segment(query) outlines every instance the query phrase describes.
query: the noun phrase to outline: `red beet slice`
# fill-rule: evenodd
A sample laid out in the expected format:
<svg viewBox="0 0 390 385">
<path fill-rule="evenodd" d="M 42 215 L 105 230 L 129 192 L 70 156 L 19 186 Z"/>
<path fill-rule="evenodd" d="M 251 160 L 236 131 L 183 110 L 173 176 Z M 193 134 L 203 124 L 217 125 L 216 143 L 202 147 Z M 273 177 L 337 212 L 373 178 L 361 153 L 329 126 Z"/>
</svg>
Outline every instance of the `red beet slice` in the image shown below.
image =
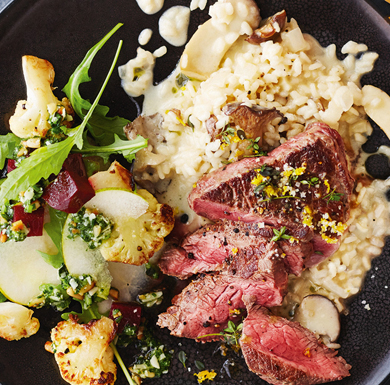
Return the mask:
<svg viewBox="0 0 390 385">
<path fill-rule="evenodd" d="M 74 154 L 69 154 L 62 167 L 62 171 L 68 171 L 72 174 L 76 174 L 81 177 L 83 178 L 87 176 L 84 163 L 82 159 L 82 155 L 73 153 Z"/>
<path fill-rule="evenodd" d="M 118 325 L 118 333 L 121 333 L 126 325 L 135 326 L 139 326 L 141 321 L 142 308 L 139 304 L 133 303 L 113 302 L 111 306 L 109 318 L 115 320 L 115 317 L 113 315 L 113 310 L 118 309 L 123 317 Z"/>
<path fill-rule="evenodd" d="M 7 173 L 9 173 L 15 169 L 16 169 L 15 160 L 11 159 L 8 159 L 7 164 Z"/>
<path fill-rule="evenodd" d="M 60 172 L 56 179 L 51 184 L 45 188 L 42 198 L 53 208 L 68 213 L 77 213 L 81 207 L 95 195 L 95 192 L 89 183 L 87 178 L 82 178 L 77 174 L 66 170 Z"/>
<path fill-rule="evenodd" d="M 14 213 L 13 222 L 21 220 L 26 227 L 29 228 L 28 237 L 33 236 L 42 236 L 43 232 L 44 214 L 44 209 L 41 205 L 38 209 L 30 213 L 25 212 L 22 204 L 13 206 Z"/>
</svg>

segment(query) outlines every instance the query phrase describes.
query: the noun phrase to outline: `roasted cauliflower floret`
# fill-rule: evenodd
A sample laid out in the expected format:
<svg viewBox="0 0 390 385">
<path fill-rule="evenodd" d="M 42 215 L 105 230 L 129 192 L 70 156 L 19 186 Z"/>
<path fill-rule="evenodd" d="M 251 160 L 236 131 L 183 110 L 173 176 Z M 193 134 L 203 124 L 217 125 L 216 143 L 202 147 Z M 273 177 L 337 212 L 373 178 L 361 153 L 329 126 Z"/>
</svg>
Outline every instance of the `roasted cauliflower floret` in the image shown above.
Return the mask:
<svg viewBox="0 0 390 385">
<path fill-rule="evenodd" d="M 0 337 L 10 341 L 13 340 L 18 340 L 24 337 L 27 338 L 34 334 L 39 330 L 40 324 L 37 318 L 32 318 L 33 311 L 21 305 L 11 302 L 0 303 Z"/>
<path fill-rule="evenodd" d="M 115 383 L 117 367 L 113 361 L 113 351 L 109 345 L 115 336 L 116 330 L 116 325 L 114 321 L 104 316 L 99 320 L 93 320 L 86 324 L 78 324 L 77 317 L 70 315 L 69 320 L 60 322 L 51 332 L 52 347 L 62 378 L 71 384 L 80 385 L 110 385 Z"/>
<path fill-rule="evenodd" d="M 174 224 L 174 217 L 172 209 L 169 205 L 161 204 L 146 190 L 141 189 L 136 192 L 148 202 L 149 206 L 146 212 L 136 219 L 126 216 L 117 219 L 114 226 L 111 237 L 101 246 L 100 250 L 105 259 L 109 261 L 121 262 L 136 265 L 141 265 L 145 263 L 152 257 L 155 252 L 161 248 L 164 242 L 164 238 L 172 231 Z"/>
<path fill-rule="evenodd" d="M 20 138 L 44 137 L 50 128 L 50 124 L 47 120 L 58 111 L 65 121 L 71 120 L 72 109 L 66 97 L 61 103 L 53 94 L 51 86 L 54 80 L 55 73 L 52 65 L 49 61 L 32 56 L 23 56 L 22 60 L 23 72 L 27 89 L 27 100 L 20 100 L 17 104 L 15 112 L 9 121 L 11 131 Z"/>
</svg>

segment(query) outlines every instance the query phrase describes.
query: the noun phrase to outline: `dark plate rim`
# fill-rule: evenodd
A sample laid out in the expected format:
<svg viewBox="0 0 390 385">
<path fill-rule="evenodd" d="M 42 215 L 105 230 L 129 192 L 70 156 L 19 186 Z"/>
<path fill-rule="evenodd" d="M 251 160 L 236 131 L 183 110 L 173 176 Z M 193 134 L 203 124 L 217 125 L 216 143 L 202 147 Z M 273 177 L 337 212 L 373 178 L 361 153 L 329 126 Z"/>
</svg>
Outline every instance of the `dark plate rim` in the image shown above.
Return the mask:
<svg viewBox="0 0 390 385">
<path fill-rule="evenodd" d="M 390 385 L 390 349 L 386 356 L 381 363 L 367 380 L 370 383 L 377 383 L 381 385 Z M 0 0 L 0 22 L 8 16 L 12 14 L 12 17 L 23 14 L 28 7 L 23 6 L 19 0 Z M 362 0 L 371 8 L 376 12 L 376 16 L 383 18 L 390 25 L 390 4 L 385 0 Z M 7 28 L 0 27 L 0 38 L 6 34 Z M 17 7 L 20 3 L 21 7 Z"/>
</svg>

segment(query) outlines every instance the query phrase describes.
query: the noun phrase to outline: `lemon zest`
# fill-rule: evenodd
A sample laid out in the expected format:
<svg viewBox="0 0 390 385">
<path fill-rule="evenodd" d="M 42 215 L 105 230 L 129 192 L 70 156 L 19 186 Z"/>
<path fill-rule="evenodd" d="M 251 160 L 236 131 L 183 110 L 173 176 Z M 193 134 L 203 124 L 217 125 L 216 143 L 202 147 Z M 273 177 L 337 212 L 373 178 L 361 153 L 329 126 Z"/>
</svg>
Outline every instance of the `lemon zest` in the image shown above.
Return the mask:
<svg viewBox="0 0 390 385">
<path fill-rule="evenodd" d="M 217 374 L 213 369 L 211 372 L 207 370 L 205 370 L 198 373 L 194 373 L 194 377 L 195 375 L 198 379 L 198 383 L 202 383 L 203 381 L 208 380 L 213 381 Z"/>
</svg>

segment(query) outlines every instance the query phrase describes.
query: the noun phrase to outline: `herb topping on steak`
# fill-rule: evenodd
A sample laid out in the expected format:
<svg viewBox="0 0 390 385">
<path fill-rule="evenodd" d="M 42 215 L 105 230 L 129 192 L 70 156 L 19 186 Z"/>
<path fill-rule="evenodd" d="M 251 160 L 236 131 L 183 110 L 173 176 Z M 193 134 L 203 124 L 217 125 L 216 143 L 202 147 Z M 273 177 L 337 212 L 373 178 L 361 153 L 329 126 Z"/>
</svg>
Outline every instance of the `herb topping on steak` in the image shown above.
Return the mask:
<svg viewBox="0 0 390 385">
<path fill-rule="evenodd" d="M 314 233 L 316 250 L 328 257 L 338 248 L 339 238 L 347 227 L 346 223 L 349 215 L 350 202 L 354 181 L 349 172 L 343 141 L 338 133 L 323 123 L 313 123 L 305 131 L 278 147 L 266 156 L 244 159 L 212 172 L 201 178 L 189 196 L 190 207 L 197 213 L 212 220 L 223 219 L 247 222 L 263 222 L 277 228 L 284 226 L 290 229 L 303 225 Z"/>
</svg>

